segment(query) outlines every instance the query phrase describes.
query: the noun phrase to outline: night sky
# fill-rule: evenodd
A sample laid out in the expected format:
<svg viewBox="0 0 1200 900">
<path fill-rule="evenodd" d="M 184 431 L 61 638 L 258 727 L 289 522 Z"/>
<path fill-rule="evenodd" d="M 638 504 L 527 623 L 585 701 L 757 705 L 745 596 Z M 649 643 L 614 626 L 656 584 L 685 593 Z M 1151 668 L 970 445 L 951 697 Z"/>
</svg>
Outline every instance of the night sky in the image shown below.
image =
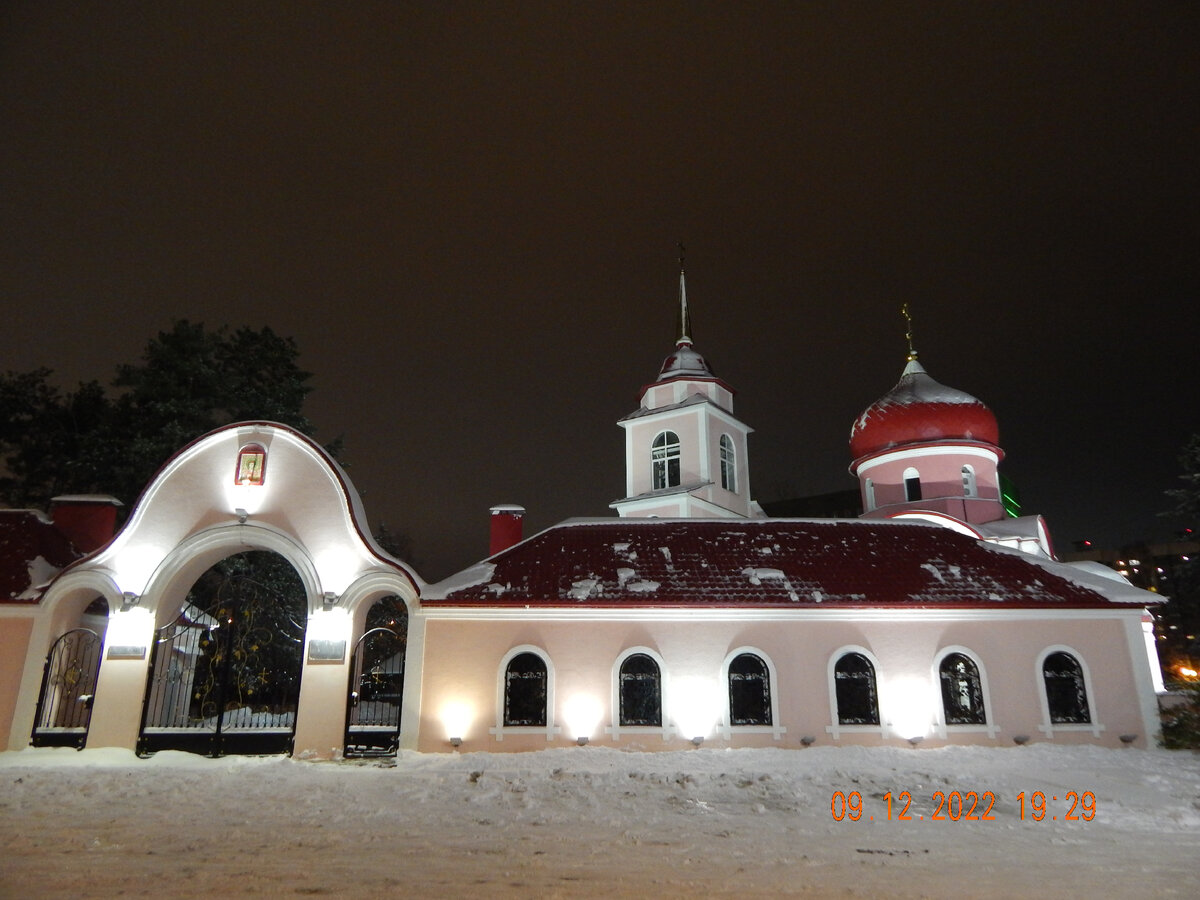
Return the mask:
<svg viewBox="0 0 1200 900">
<path fill-rule="evenodd" d="M 1020 487 L 1026 511 L 1045 514 L 1060 551 L 1084 536 L 1108 544 L 1173 533 L 1165 490 L 1177 485 L 1181 445 L 1200 425 L 1196 383 L 1200 280 L 1200 5 L 1193 3 L 427 3 L 206 3 L 196 4 L 7 3 L 0 12 L 0 369 L 54 368 L 63 386 L 111 374 L 175 319 L 271 328 L 296 339 L 316 385 L 307 409 L 322 441 L 344 436 L 346 462 L 372 521 L 409 534 L 418 573 L 435 580 L 486 555 L 489 505 L 508 501 L 528 507 L 527 534 L 570 516 L 605 516 L 624 491 L 624 433 L 616 426 L 673 347 L 679 240 L 684 242 L 696 347 L 738 392 L 734 411 L 751 426 L 751 491 L 759 501 L 852 488 L 847 440 L 853 418 L 897 381 L 905 360 L 903 303 L 911 304 L 920 359 L 933 378 L 978 396 L 999 416 L 1005 473 Z"/>
</svg>

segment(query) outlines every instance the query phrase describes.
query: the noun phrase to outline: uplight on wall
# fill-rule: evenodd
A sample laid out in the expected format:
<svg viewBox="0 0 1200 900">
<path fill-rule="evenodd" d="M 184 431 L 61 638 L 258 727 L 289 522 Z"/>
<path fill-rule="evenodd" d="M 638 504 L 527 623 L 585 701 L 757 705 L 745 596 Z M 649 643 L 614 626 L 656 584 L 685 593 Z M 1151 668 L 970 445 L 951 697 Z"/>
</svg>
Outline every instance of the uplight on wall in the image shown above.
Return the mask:
<svg viewBox="0 0 1200 900">
<path fill-rule="evenodd" d="M 934 708 L 928 680 L 913 676 L 903 676 L 890 680 L 886 697 L 889 722 L 894 733 L 900 737 L 911 742 L 915 738 L 924 738 L 931 729 L 934 715 Z"/>
<path fill-rule="evenodd" d="M 470 727 L 474 719 L 474 710 L 469 704 L 459 701 L 451 701 L 442 706 L 439 717 L 444 727 L 447 739 L 456 747 L 460 745 L 463 739 L 468 735 Z"/>
<path fill-rule="evenodd" d="M 570 735 L 581 745 L 587 743 L 598 728 L 602 714 L 602 707 L 597 699 L 589 695 L 575 695 L 566 702 L 563 708 L 564 718 Z"/>
<path fill-rule="evenodd" d="M 682 737 L 689 739 L 697 746 L 713 732 L 720 714 L 721 695 L 715 682 L 700 677 L 680 678 L 672 683 L 671 704 L 674 719 Z"/>
</svg>

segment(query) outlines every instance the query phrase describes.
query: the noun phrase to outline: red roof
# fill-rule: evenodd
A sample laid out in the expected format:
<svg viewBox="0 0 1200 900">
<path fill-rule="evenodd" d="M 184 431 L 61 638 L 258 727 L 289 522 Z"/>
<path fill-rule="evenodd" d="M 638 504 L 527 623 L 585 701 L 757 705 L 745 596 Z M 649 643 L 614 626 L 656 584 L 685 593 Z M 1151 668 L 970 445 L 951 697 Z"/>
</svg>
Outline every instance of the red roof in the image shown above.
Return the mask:
<svg viewBox="0 0 1200 900">
<path fill-rule="evenodd" d="M 943 385 L 936 381 L 914 360 L 909 362 L 899 382 L 886 394 L 869 407 L 856 421 L 851 431 L 850 448 L 852 458 L 856 460 L 879 451 L 907 444 L 949 440 L 978 442 L 996 446 L 1000 437 L 996 417 L 987 406 L 970 394 Z"/>
<path fill-rule="evenodd" d="M 871 520 L 703 520 L 621 519 L 563 522 L 423 592 L 423 605 L 583 607 L 880 607 L 1111 607 L 1114 602 L 1146 604 L 1135 595 L 1113 591 L 1110 596 L 1051 572 L 1045 565 L 1021 554 L 994 549 L 977 540 L 936 526 Z"/>
<path fill-rule="evenodd" d="M 30 510 L 0 510 L 0 603 L 38 602 L 38 594 L 30 589 L 42 587 L 54 574 L 81 556 L 63 534 L 41 513 Z"/>
</svg>

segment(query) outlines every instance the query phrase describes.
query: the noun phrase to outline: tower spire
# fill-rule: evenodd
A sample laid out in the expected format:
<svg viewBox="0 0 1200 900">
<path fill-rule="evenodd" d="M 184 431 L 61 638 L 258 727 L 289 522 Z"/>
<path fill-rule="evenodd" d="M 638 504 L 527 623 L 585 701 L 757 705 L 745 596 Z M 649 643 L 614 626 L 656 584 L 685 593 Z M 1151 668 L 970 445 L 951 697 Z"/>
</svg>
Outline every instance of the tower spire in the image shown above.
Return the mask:
<svg viewBox="0 0 1200 900">
<path fill-rule="evenodd" d="M 918 354 L 914 347 L 913 335 L 912 318 L 909 309 L 908 304 L 904 303 L 901 308 L 901 312 L 906 321 L 906 331 L 905 335 L 908 349 L 906 359 L 909 362 L 915 362 L 918 358 Z"/>
<path fill-rule="evenodd" d="M 684 265 L 685 255 L 685 248 L 682 242 L 678 242 L 680 271 L 679 278 L 679 301 L 680 305 L 678 327 L 677 346 L 692 346 L 690 319 L 687 302 Z"/>
</svg>

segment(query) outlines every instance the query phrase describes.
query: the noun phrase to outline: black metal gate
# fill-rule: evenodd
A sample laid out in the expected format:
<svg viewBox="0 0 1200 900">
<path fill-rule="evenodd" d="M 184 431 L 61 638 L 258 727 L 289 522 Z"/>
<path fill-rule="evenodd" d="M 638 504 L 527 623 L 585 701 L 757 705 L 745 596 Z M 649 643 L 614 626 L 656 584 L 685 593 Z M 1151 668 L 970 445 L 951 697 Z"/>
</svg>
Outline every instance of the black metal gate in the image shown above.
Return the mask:
<svg viewBox="0 0 1200 900">
<path fill-rule="evenodd" d="M 65 633 L 55 641 L 47 657 L 31 740 L 32 746 L 71 746 L 82 749 L 86 742 L 100 660 L 101 640 L 98 634 L 90 629 L 76 628 Z"/>
<path fill-rule="evenodd" d="M 194 603 L 203 593 L 194 589 L 175 620 L 158 630 L 150 666 L 138 752 L 145 754 L 168 748 L 211 755 L 288 753 L 292 750 L 299 694 L 307 606 L 301 591 L 255 590 L 273 579 L 252 568 L 249 576 L 234 567 L 236 578 L 228 578 L 202 609 Z"/>
<path fill-rule="evenodd" d="M 403 697 L 405 638 L 388 627 L 377 627 L 367 631 L 356 644 L 352 659 L 344 756 L 361 757 L 393 755 L 398 748 Z"/>
</svg>

